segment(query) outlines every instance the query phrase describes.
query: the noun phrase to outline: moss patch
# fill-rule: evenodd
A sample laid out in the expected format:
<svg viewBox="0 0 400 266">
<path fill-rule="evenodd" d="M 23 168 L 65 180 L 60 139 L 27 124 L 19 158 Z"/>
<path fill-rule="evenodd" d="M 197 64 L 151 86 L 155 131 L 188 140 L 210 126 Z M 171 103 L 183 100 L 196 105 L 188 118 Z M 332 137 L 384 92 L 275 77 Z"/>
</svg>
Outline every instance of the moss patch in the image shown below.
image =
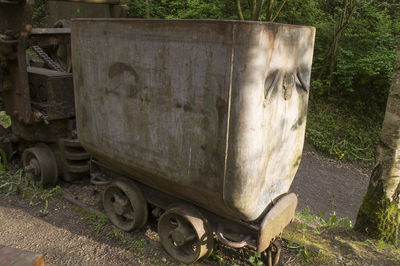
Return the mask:
<svg viewBox="0 0 400 266">
<path fill-rule="evenodd" d="M 398 217 L 399 213 L 397 203 L 386 198 L 383 188 L 383 184 L 380 179 L 382 172 L 381 166 L 377 166 L 372 173 L 371 180 L 359 210 L 354 228 L 357 231 L 365 234 L 372 238 L 385 241 L 397 245 L 398 231 L 397 232 L 398 224 Z"/>
<path fill-rule="evenodd" d="M 301 258 L 302 265 L 399 265 L 400 261 L 400 250 L 393 245 L 381 240 L 368 239 L 366 236 L 355 231 L 351 228 L 343 228 L 323 225 L 317 222 L 308 227 L 309 221 L 304 221 L 298 217 L 295 222 L 288 226 L 283 233 L 282 238 L 286 243 L 287 248 L 296 252 L 296 256 Z"/>
</svg>

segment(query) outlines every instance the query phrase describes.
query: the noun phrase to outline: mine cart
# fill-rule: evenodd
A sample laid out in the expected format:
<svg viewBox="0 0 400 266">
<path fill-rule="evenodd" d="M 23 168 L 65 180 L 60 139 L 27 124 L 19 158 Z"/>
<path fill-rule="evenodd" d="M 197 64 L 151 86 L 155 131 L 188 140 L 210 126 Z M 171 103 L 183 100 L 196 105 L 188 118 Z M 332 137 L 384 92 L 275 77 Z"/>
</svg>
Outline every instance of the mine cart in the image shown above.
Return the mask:
<svg viewBox="0 0 400 266">
<path fill-rule="evenodd" d="M 149 208 L 159 218 L 158 231 L 163 246 L 175 258 L 185 263 L 191 263 L 211 253 L 215 236 L 224 244 L 237 248 L 247 246 L 262 252 L 268 247 L 294 217 L 297 203 L 297 197 L 288 191 L 300 162 L 304 140 L 315 28 L 259 22 L 217 21 L 105 19 L 73 19 L 71 30 L 72 58 L 77 130 L 80 143 L 93 157 L 92 168 L 102 169 L 102 175 L 92 174 L 93 182 L 108 183 L 103 198 L 105 213 L 115 225 L 127 231 L 138 229 L 146 223 Z"/>
</svg>

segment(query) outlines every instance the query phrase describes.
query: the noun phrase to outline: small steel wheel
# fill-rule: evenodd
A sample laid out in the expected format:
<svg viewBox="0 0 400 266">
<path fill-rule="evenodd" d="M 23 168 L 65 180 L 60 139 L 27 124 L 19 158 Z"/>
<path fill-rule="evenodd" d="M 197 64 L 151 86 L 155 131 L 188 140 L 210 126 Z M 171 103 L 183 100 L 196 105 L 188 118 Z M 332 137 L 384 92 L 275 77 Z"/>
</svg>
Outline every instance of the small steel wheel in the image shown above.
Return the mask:
<svg viewBox="0 0 400 266">
<path fill-rule="evenodd" d="M 43 185 L 55 185 L 58 180 L 58 169 L 56 160 L 55 156 L 53 152 L 45 143 L 40 143 L 35 146 L 31 148 L 25 150 L 22 155 L 22 159 L 24 170 L 27 176 L 32 179 L 36 182 L 39 182 Z"/>
<path fill-rule="evenodd" d="M 146 224 L 148 216 L 148 209 L 147 204 L 140 189 L 131 181 L 123 179 L 113 181 L 105 190 L 103 196 L 103 205 L 106 215 L 115 226 L 125 231 L 138 230 Z"/>
<path fill-rule="evenodd" d="M 210 255 L 212 251 L 214 242 L 213 236 L 208 226 L 208 222 L 198 210 L 190 206 L 183 205 L 170 208 L 160 217 L 158 224 L 158 232 L 162 245 L 171 256 L 183 263 L 190 264 L 195 262 L 202 257 Z"/>
</svg>

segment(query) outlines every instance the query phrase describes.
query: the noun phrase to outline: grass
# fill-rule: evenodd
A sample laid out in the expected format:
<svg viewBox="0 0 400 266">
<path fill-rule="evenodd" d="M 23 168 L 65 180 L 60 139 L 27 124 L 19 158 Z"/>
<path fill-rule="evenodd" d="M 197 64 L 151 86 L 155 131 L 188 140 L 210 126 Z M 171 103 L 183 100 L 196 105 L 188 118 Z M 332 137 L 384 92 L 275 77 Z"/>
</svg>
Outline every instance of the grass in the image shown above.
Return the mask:
<svg viewBox="0 0 400 266">
<path fill-rule="evenodd" d="M 310 224 L 313 228 L 317 228 L 319 229 L 313 232 L 320 234 L 321 230 L 334 228 L 347 230 L 348 229 L 352 229 L 353 225 L 351 220 L 347 218 L 337 217 L 336 213 L 333 209 L 327 217 L 323 212 L 320 217 L 312 213 L 310 207 L 308 206 L 298 213 L 297 211 L 297 218 L 301 220 L 302 225 L 309 226 Z"/>
<path fill-rule="evenodd" d="M 315 98 L 310 100 L 307 122 L 306 135 L 307 140 L 312 143 L 317 150 L 339 160 L 345 160 L 351 162 L 357 162 L 365 166 L 371 166 L 374 160 L 375 151 L 379 138 L 382 121 L 382 115 L 368 115 L 362 112 L 361 108 L 357 106 L 350 106 L 347 104 L 343 104 L 331 99 L 325 99 Z"/>
<path fill-rule="evenodd" d="M 261 257 L 261 253 L 259 252 L 252 252 L 254 253 L 250 256 L 248 261 L 253 265 L 258 265 L 256 266 L 264 265 L 264 263 L 262 261 Z"/>
<path fill-rule="evenodd" d="M 149 265 L 159 265 L 163 264 L 159 259 L 159 252 L 151 247 L 147 238 L 142 235 L 137 235 L 125 232 L 113 226 L 106 216 L 101 214 L 97 214 L 85 209 L 75 206 L 74 209 L 81 217 L 85 221 L 92 227 L 94 232 L 99 236 L 105 236 L 108 238 L 119 242 L 120 247 L 129 252 L 134 252 L 135 256 L 141 259 L 147 259 Z M 146 256 L 147 253 L 152 253 L 158 256 Z"/>
<path fill-rule="evenodd" d="M 11 126 L 11 117 L 7 115 L 5 111 L 0 111 L 0 126 L 4 126 L 2 127 L 7 128 Z"/>
<path fill-rule="evenodd" d="M 332 210 L 328 217 L 315 215 L 311 212 L 309 207 L 308 207 L 297 213 L 297 217 L 296 222 L 289 225 L 285 230 L 282 237 L 286 243 L 288 249 L 296 253 L 301 260 L 303 265 L 336 265 L 340 264 L 357 265 L 400 265 L 400 249 L 383 241 L 379 240 L 366 239 L 363 235 L 357 233 L 352 230 L 352 225 L 347 218 L 338 218 L 333 210 Z"/>
<path fill-rule="evenodd" d="M 147 244 L 147 240 L 143 238 L 142 239 L 138 239 L 131 237 L 132 238 L 125 239 L 122 241 L 122 245 L 123 243 L 125 249 L 129 251 L 131 250 L 135 250 L 135 252 L 145 253 L 144 252 L 145 247 L 146 249 Z"/>
<path fill-rule="evenodd" d="M 22 198 L 29 198 L 29 206 L 35 206 L 40 204 L 44 205 L 42 210 L 43 214 L 48 214 L 49 203 L 50 199 L 54 198 L 61 192 L 61 188 L 58 186 L 52 188 L 46 189 L 40 184 L 36 183 L 32 180 L 26 177 L 21 168 L 15 171 L 5 171 L 1 170 L 6 168 L 3 163 L 0 167 L 0 191 L 6 192 L 6 196 L 13 194 L 18 194 L 22 196 Z"/>
<path fill-rule="evenodd" d="M 81 214 L 82 218 L 89 223 L 97 234 L 103 233 L 106 228 L 109 224 L 109 222 L 106 216 L 104 215 L 92 213 L 91 211 L 76 207 L 77 212 Z M 118 237 L 118 233 L 113 231 L 110 231 L 107 235 L 115 237 Z"/>
<path fill-rule="evenodd" d="M 352 230 L 353 226 L 352 221 L 347 218 L 341 218 L 337 217 L 336 213 L 333 209 L 327 218 L 323 213 L 321 216 L 316 215 L 311 212 L 310 207 L 306 207 L 301 212 L 297 212 L 296 216 L 300 223 L 295 224 L 301 232 L 301 241 L 305 243 L 307 233 L 310 231 L 316 235 L 321 235 L 329 230 L 344 231 L 348 230 Z M 300 246 L 300 252 L 304 252 L 303 256 L 307 256 L 307 250 L 302 246 Z"/>
<path fill-rule="evenodd" d="M 11 170 L 7 171 L 7 165 L 9 158 L 11 158 L 13 154 L 10 154 L 8 157 L 4 150 L 0 149 L 0 191 L 4 191 L 7 197 L 12 194 L 20 194 L 24 198 L 29 198 L 29 206 L 35 206 L 40 204 L 44 205 L 42 210 L 43 214 L 48 214 L 49 207 L 49 203 L 50 199 L 56 196 L 61 192 L 61 188 L 58 186 L 52 188 L 46 189 L 40 184 L 35 182 L 31 179 L 27 178 L 22 169 L 15 170 Z M 7 128 L 11 126 L 11 118 L 7 115 L 5 111 L 0 111 L 0 126 Z"/>
</svg>

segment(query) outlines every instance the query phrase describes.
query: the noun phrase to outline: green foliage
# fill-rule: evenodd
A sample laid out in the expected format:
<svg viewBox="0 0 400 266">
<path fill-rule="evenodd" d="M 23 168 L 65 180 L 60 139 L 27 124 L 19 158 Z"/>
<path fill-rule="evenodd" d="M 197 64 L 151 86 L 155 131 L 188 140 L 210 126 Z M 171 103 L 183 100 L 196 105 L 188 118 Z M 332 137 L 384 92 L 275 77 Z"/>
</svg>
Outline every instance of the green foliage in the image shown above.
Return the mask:
<svg viewBox="0 0 400 266">
<path fill-rule="evenodd" d="M 344 33 L 339 44 L 339 49 L 336 62 L 333 85 L 327 76 L 317 77 L 330 45 L 336 24 L 341 12 L 341 1 L 322 1 L 311 0 L 307 1 L 288 1 L 278 18 L 278 22 L 316 26 L 317 33 L 316 37 L 313 69 L 314 83 L 319 85 L 313 87 L 313 95 L 325 95 L 329 89 L 331 96 L 344 99 L 349 98 L 356 102 L 368 103 L 369 113 L 382 112 L 385 106 L 388 90 L 390 86 L 395 54 L 396 44 L 400 36 L 400 15 L 392 10 L 399 10 L 399 4 L 386 1 L 358 0 L 360 4 L 351 20 L 348 28 Z"/>
<path fill-rule="evenodd" d="M 108 219 L 104 215 L 93 213 L 87 210 L 81 209 L 78 210 L 83 214 L 83 219 L 90 223 L 93 227 L 95 232 L 98 234 L 104 231 L 104 230 L 109 223 L 108 224 Z M 112 233 L 116 233 L 112 236 L 116 236 L 120 234 L 116 231 L 112 231 Z M 109 232 L 108 231 L 107 236 L 109 233 L 111 237 L 111 233 Z"/>
<path fill-rule="evenodd" d="M 361 102 L 352 104 L 354 105 L 349 107 L 350 103 L 344 101 L 341 103 L 337 100 L 333 98 L 327 99 L 313 98 L 310 102 L 307 121 L 306 136 L 309 141 L 311 141 L 318 151 L 326 153 L 339 160 L 358 161 L 365 165 L 371 165 L 374 159 L 375 149 L 378 142 L 383 116 L 383 114 L 373 114 L 372 117 L 368 117 Z"/>
<path fill-rule="evenodd" d="M 126 250 L 143 250 L 147 245 L 147 240 L 143 238 L 143 239 L 138 240 L 134 238 L 130 238 L 128 239 L 124 239 L 122 242 L 122 243 L 125 247 Z"/>
<path fill-rule="evenodd" d="M 113 227 L 112 229 L 108 231 L 106 235 L 108 235 L 106 236 L 112 238 L 116 238 L 118 239 L 123 237 L 124 236 L 124 232 L 120 229 L 115 228 Z"/>
<path fill-rule="evenodd" d="M 334 228 L 347 230 L 352 228 L 352 221 L 347 218 L 338 218 L 334 209 L 332 209 L 328 217 L 325 213 L 321 213 L 321 217 L 312 213 L 310 207 L 308 206 L 296 214 L 297 218 L 301 221 L 301 228 L 303 232 L 303 238 L 310 225 L 314 234 L 318 234 L 318 235 L 325 231 L 325 230 Z"/>
<path fill-rule="evenodd" d="M 14 173 L 8 173 L 4 171 L 0 174 L 0 191 L 2 191 L 6 192 L 6 196 L 8 196 L 14 193 L 16 193 L 20 191 L 23 184 L 24 184 L 25 180 L 23 180 L 23 174 L 22 170 L 20 170 Z"/>
<path fill-rule="evenodd" d="M 379 251 L 386 250 L 395 250 L 400 251 L 395 245 L 388 243 L 383 240 L 376 240 L 366 239 L 365 242 L 369 244 L 372 248 L 374 248 Z"/>
<path fill-rule="evenodd" d="M 29 198 L 30 202 L 29 203 L 30 206 L 35 206 L 42 203 L 43 207 L 42 212 L 47 215 L 48 211 L 49 203 L 50 199 L 56 196 L 61 192 L 61 188 L 58 186 L 48 189 L 43 188 L 41 184 L 36 183 L 31 179 L 27 178 L 21 169 L 14 172 L 15 171 L 0 172 L 0 191 L 6 192 L 6 196 L 13 194 L 20 194 L 24 198 Z"/>
<path fill-rule="evenodd" d="M 336 78 L 333 87 L 337 95 L 344 97 L 351 97 L 356 101 L 360 101 L 363 103 L 368 103 L 371 112 L 377 111 L 382 112 L 385 106 L 388 92 L 391 82 L 392 71 L 394 67 L 396 46 L 400 35 L 400 22 L 391 16 L 389 10 L 375 1 L 364 1 L 366 2 L 358 11 L 350 26 L 349 30 L 344 33 L 337 59 L 337 65 L 335 74 Z"/>
<path fill-rule="evenodd" d="M 5 152 L 3 151 L 5 150 L 0 149 L 0 174 L 4 174 L 6 170 L 6 166 L 8 161 L 8 158 Z"/>
<path fill-rule="evenodd" d="M 237 9 L 238 11 L 238 15 L 241 20 L 251 20 L 255 21 L 260 20 L 269 21 L 273 22 L 277 17 L 282 9 L 282 8 L 287 2 L 287 0 L 260 0 L 246 1 L 236 0 Z"/>
<path fill-rule="evenodd" d="M 224 265 L 224 258 L 221 256 L 216 252 L 215 251 L 214 249 L 210 256 L 211 259 L 219 263 L 219 265 Z"/>
<path fill-rule="evenodd" d="M 220 1 L 204 0 L 190 0 L 186 1 L 176 0 L 171 1 L 163 0 L 150 0 L 150 18 L 180 19 L 232 19 L 236 18 L 236 12 L 232 1 L 224 0 Z M 131 1 L 125 1 L 129 8 L 128 17 L 145 18 L 146 14 L 145 1 L 139 0 L 133 0 Z"/>
<path fill-rule="evenodd" d="M 264 265 L 264 263 L 262 261 L 261 257 L 261 253 L 259 252 L 253 252 L 251 256 L 249 258 L 249 263 L 250 261 L 251 265 L 255 265 L 259 266 L 260 265 Z"/>
<path fill-rule="evenodd" d="M 23 189 L 23 197 L 27 196 L 26 195 L 30 197 L 30 206 L 34 206 L 40 203 L 44 203 L 43 213 L 46 214 L 48 213 L 49 201 L 50 199 L 61 192 L 61 188 L 62 187 L 58 186 L 48 189 L 44 189 L 42 185 L 40 184 L 35 184 L 35 182 L 34 181 L 29 179 L 29 181 L 25 183 L 26 185 Z"/>
<path fill-rule="evenodd" d="M 360 0 L 361 5 L 356 11 L 347 30 L 345 31 L 339 44 L 333 83 L 327 76 L 317 77 L 331 41 L 336 22 L 341 11 L 339 7 L 340 1 L 288 1 L 277 21 L 288 23 L 316 26 L 317 32 L 315 46 L 313 70 L 312 95 L 308 116 L 307 137 L 317 149 L 340 160 L 358 161 L 365 165 L 369 165 L 373 162 L 375 150 L 379 135 L 386 103 L 395 57 L 396 44 L 400 38 L 400 11 L 400 3 L 393 1 L 384 1 Z M 330 95 L 326 95 L 329 90 Z"/>
<path fill-rule="evenodd" d="M 309 263 L 310 261 L 310 254 L 309 256 L 310 251 L 305 247 L 303 246 L 298 249 L 297 257 L 298 256 L 300 256 L 303 260 L 304 262 Z"/>
<path fill-rule="evenodd" d="M 297 243 L 292 240 L 294 239 L 288 239 L 287 242 L 287 248 L 297 250 L 297 256 L 301 258 L 302 262 L 306 265 L 330 265 L 330 264 L 326 262 L 330 261 L 328 257 L 323 254 L 318 253 L 318 254 L 313 250 L 308 247 L 311 247 L 303 243 Z M 303 237 L 302 241 L 304 242 L 305 237 L 303 233 Z"/>
<path fill-rule="evenodd" d="M 315 265 L 325 264 L 327 258 L 320 254 L 315 253 L 312 246 L 307 245 L 306 243 L 310 243 L 310 236 L 313 235 L 322 236 L 324 232 L 324 234 L 329 234 L 333 230 L 340 230 L 347 231 L 352 229 L 352 222 L 347 218 L 338 218 L 334 209 L 334 204 L 332 199 L 332 210 L 327 218 L 323 212 L 320 217 L 312 213 L 310 207 L 308 206 L 301 211 L 297 212 L 296 216 L 299 222 L 296 225 L 297 230 L 300 230 L 301 235 L 297 236 L 295 244 L 289 237 L 288 248 L 293 249 L 297 249 L 297 254 L 305 263 Z"/>
<path fill-rule="evenodd" d="M 34 27 L 45 27 L 47 19 L 48 13 L 48 0 L 35 0 L 34 12 L 33 13 L 32 19 L 32 23 Z"/>
<path fill-rule="evenodd" d="M 0 111 L 0 125 L 5 128 L 7 128 L 11 126 L 11 117 L 7 115 L 5 111 Z"/>
</svg>

